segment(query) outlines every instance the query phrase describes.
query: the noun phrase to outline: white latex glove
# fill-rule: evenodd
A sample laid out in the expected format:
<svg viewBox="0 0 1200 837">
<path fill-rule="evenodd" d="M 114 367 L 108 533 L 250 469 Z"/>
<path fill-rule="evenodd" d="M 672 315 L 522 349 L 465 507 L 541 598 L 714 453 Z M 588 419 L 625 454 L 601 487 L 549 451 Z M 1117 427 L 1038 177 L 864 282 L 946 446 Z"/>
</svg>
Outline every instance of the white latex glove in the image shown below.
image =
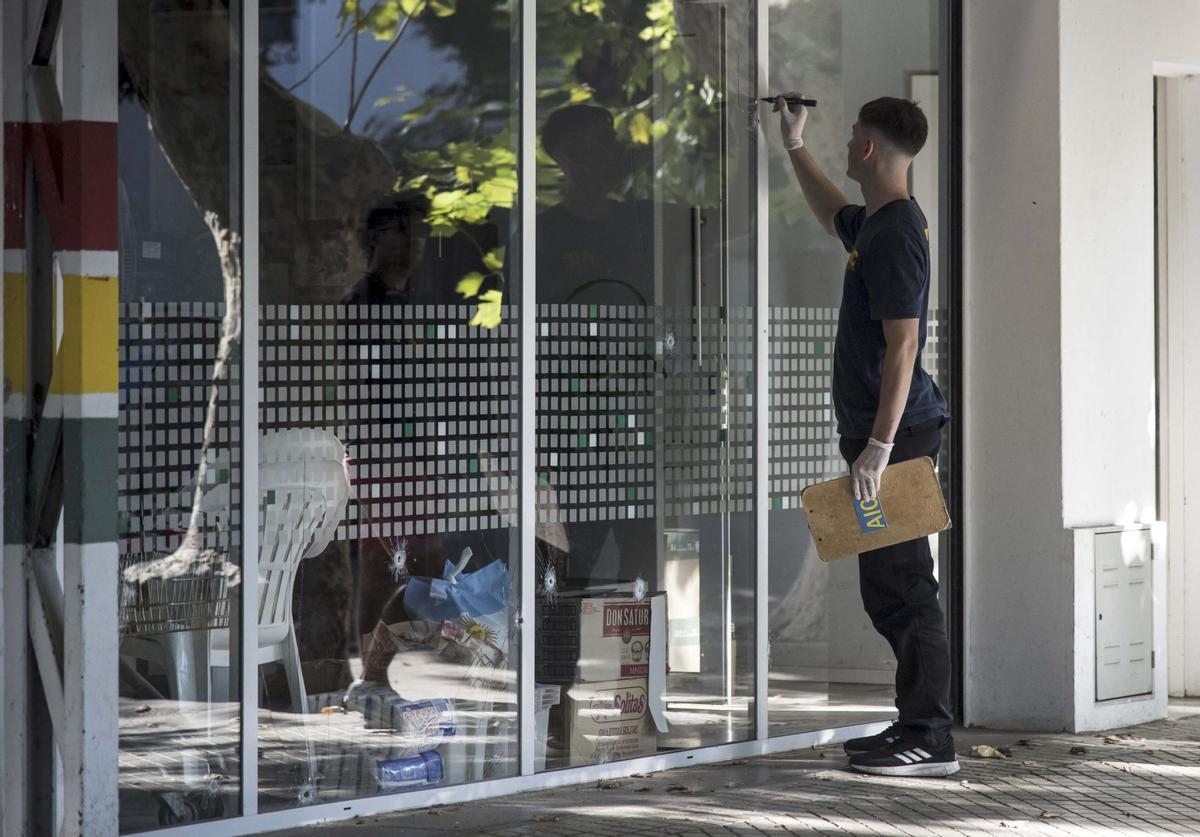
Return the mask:
<svg viewBox="0 0 1200 837">
<path fill-rule="evenodd" d="M 790 105 L 786 104 L 786 98 L 805 98 L 802 94 L 792 92 L 776 98 L 774 110 L 780 114 L 780 127 L 784 145 L 788 151 L 803 147 L 803 131 L 807 118 L 807 107 L 803 105 Z"/>
<path fill-rule="evenodd" d="M 863 451 L 853 464 L 851 470 L 851 479 L 856 500 L 874 500 L 878 493 L 882 475 L 888 463 L 894 444 L 884 443 L 871 438 Z"/>
</svg>

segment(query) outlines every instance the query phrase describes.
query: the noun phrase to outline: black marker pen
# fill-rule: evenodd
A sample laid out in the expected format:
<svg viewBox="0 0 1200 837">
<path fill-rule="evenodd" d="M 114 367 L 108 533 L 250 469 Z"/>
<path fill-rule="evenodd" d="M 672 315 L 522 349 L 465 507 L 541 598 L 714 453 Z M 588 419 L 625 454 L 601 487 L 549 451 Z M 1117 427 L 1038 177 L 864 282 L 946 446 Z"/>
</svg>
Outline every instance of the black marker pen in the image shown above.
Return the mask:
<svg viewBox="0 0 1200 837">
<path fill-rule="evenodd" d="M 803 105 L 807 107 L 815 107 L 817 103 L 816 99 L 800 98 L 786 98 L 785 100 L 788 105 Z M 762 97 L 760 100 L 761 102 L 774 104 L 777 97 Z"/>
</svg>

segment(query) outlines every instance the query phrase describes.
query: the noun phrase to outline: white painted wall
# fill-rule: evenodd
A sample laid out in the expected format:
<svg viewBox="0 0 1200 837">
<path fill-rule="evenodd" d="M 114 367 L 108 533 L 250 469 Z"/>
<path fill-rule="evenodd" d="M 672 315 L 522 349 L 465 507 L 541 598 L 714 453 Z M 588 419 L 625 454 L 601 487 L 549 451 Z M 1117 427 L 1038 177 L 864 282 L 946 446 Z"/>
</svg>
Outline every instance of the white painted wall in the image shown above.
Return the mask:
<svg viewBox="0 0 1200 837">
<path fill-rule="evenodd" d="M 1160 383 L 1161 495 L 1166 501 L 1160 511 L 1172 534 L 1168 547 L 1167 647 L 1170 694 L 1200 696 L 1200 504 L 1187 496 L 1200 490 L 1200 437 L 1194 432 L 1200 421 L 1200 333 L 1193 325 L 1200 320 L 1200 246 L 1200 110 L 1200 76 L 1166 79 L 1161 89 L 1159 119 L 1159 261 Z"/>
<path fill-rule="evenodd" d="M 966 0 L 964 13 L 965 277 L 966 515 L 967 721 L 974 724 L 1061 729 L 1080 724 L 1074 697 L 1092 686 L 1074 679 L 1078 655 L 1094 652 L 1075 637 L 1070 618 L 1077 601 L 1072 528 L 1155 519 L 1156 466 L 1153 414 L 1155 368 L 1153 144 L 1153 75 L 1200 65 L 1200 1 L 1160 0 L 1152 4 L 1121 0 Z"/>
</svg>

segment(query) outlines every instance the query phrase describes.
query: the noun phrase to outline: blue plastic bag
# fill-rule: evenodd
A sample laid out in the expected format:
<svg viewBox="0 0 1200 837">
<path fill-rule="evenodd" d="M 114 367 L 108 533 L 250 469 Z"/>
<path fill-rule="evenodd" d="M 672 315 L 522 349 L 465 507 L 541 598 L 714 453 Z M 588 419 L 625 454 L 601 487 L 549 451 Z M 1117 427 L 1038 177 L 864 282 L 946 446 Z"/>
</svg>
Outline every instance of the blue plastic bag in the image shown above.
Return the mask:
<svg viewBox="0 0 1200 837">
<path fill-rule="evenodd" d="M 441 624 L 447 621 L 457 622 L 466 626 L 476 636 L 480 637 L 503 651 L 507 652 L 509 572 L 502 561 L 494 561 L 477 572 L 455 572 L 455 565 L 447 560 L 442 579 L 414 577 L 408 581 L 404 594 L 404 606 L 410 618 Z"/>
</svg>

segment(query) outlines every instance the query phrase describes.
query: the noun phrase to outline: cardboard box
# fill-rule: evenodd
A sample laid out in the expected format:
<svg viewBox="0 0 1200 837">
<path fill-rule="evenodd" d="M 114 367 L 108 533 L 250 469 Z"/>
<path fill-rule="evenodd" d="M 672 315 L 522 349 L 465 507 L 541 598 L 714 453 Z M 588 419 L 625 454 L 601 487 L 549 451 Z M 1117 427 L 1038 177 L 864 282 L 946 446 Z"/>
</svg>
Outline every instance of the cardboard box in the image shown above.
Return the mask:
<svg viewBox="0 0 1200 837">
<path fill-rule="evenodd" d="M 640 602 L 631 597 L 610 597 L 606 598 L 582 598 L 579 605 L 579 656 L 576 681 L 582 683 L 598 683 L 628 678 L 647 678 L 650 670 L 651 602 L 647 599 Z"/>
<path fill-rule="evenodd" d="M 566 707 L 571 766 L 611 762 L 656 753 L 657 735 L 650 711 L 646 677 L 595 683 L 577 684 L 568 691 Z"/>
</svg>

